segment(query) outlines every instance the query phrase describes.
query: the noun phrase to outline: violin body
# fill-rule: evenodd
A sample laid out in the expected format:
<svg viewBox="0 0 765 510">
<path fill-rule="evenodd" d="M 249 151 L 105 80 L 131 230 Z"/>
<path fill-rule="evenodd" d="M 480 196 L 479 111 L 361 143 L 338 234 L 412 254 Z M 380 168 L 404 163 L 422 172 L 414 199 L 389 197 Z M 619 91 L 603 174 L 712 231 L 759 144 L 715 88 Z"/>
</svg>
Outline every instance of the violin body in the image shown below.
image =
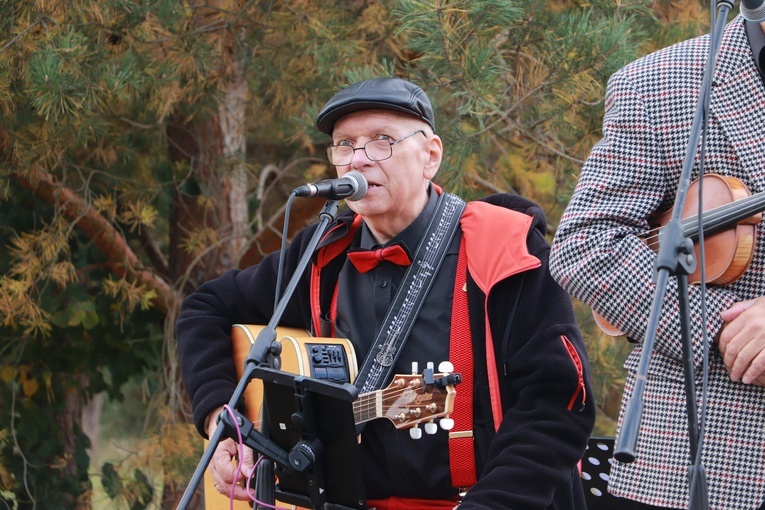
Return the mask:
<svg viewBox="0 0 765 510">
<path fill-rule="evenodd" d="M 739 279 L 748 268 L 753 257 L 756 238 L 756 225 L 762 221 L 762 214 L 758 213 L 740 220 L 728 228 L 707 235 L 706 225 L 704 238 L 705 254 L 706 283 L 714 285 L 726 285 Z M 708 174 L 703 177 L 703 212 L 713 211 L 728 205 L 737 203 L 750 196 L 750 192 L 742 181 L 734 177 Z M 699 180 L 691 182 L 682 218 L 696 217 L 698 211 L 698 194 Z M 649 220 L 652 228 L 660 228 L 668 223 L 673 213 L 673 208 L 661 214 L 652 216 Z M 699 264 L 693 274 L 689 275 L 688 280 L 690 284 L 699 284 L 701 280 L 701 265 Z M 697 242 L 698 234 L 686 232 L 686 236 L 694 239 L 696 261 L 700 263 L 700 250 Z M 658 242 L 648 244 L 654 252 L 658 252 Z"/>
<path fill-rule="evenodd" d="M 698 196 L 699 180 L 693 181 L 689 187 L 682 217 L 683 234 L 694 241 L 695 256 L 698 264 L 696 270 L 687 278 L 690 284 L 701 284 L 700 251 L 698 241 L 700 230 L 704 231 L 705 267 L 705 283 L 713 285 L 726 285 L 737 281 L 747 270 L 752 260 L 756 243 L 756 227 L 762 220 L 762 211 L 765 207 L 765 193 L 751 194 L 743 182 L 735 177 L 707 174 L 703 175 L 702 223 L 700 228 L 697 217 L 699 208 Z M 648 218 L 651 229 L 645 242 L 654 252 L 658 252 L 661 229 L 671 220 L 674 208 L 664 212 L 655 214 Z M 593 312 L 596 324 L 608 335 L 618 336 L 624 334 L 598 314 Z"/>
</svg>

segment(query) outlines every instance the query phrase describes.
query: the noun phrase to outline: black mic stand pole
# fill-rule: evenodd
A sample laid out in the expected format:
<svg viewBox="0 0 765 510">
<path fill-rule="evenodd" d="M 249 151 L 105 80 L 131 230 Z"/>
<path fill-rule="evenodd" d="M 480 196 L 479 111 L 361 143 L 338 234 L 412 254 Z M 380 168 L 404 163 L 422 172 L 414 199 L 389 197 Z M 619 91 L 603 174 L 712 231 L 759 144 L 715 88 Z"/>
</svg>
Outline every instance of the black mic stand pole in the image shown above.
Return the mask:
<svg viewBox="0 0 765 510">
<path fill-rule="evenodd" d="M 619 461 L 629 463 L 634 461 L 638 435 L 644 403 L 643 398 L 651 356 L 656 336 L 667 284 L 670 273 L 677 276 L 678 284 L 677 290 L 683 347 L 683 355 L 688 413 L 691 465 L 689 469 L 689 480 L 692 490 L 689 509 L 709 509 L 705 471 L 702 464 L 696 462 L 698 454 L 699 434 L 697 418 L 688 289 L 688 275 L 692 273 L 696 265 L 692 240 L 684 237 L 681 221 L 688 188 L 690 184 L 693 165 L 697 151 L 711 88 L 715 63 L 728 13 L 733 6 L 732 0 L 720 0 L 717 4 L 718 14 L 710 36 L 710 45 L 707 64 L 702 82 L 699 99 L 691 130 L 687 152 L 679 182 L 672 217 L 668 224 L 661 231 L 660 245 L 655 264 L 656 274 L 656 290 L 648 322 L 633 393 L 626 407 L 621 430 L 615 448 L 614 458 Z"/>
<path fill-rule="evenodd" d="M 320 218 L 318 225 L 289 282 L 282 297 L 275 306 L 274 312 L 267 326 L 261 330 L 251 347 L 245 362 L 243 373 L 228 404 L 232 409 L 236 408 L 246 388 L 253 376 L 253 372 L 258 365 L 271 363 L 275 357 L 279 355 L 281 347 L 276 341 L 276 328 L 286 308 L 288 301 L 294 292 L 305 269 L 309 266 L 311 258 L 327 227 L 337 214 L 338 206 L 336 201 L 332 200 L 327 202 L 319 214 Z M 219 425 L 210 438 L 209 442 L 183 495 L 177 509 L 186 510 L 196 490 L 201 481 L 215 451 L 222 438 L 225 427 Z"/>
</svg>

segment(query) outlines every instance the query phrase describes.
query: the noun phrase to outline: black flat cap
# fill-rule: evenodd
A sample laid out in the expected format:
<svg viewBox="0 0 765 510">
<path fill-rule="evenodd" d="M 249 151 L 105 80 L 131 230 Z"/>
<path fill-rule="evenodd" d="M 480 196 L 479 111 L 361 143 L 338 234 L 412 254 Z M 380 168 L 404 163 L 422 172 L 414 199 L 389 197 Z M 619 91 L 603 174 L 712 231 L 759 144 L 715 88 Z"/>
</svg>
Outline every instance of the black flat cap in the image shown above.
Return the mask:
<svg viewBox="0 0 765 510">
<path fill-rule="evenodd" d="M 357 111 L 375 109 L 382 109 L 396 111 L 414 116 L 428 123 L 435 133 L 435 121 L 431 104 L 426 94 L 420 87 L 402 79 L 394 78 L 377 78 L 356 83 L 345 88 L 330 99 L 321 110 L 317 117 L 316 124 L 320 131 L 331 135 L 337 120 L 346 115 Z"/>
</svg>

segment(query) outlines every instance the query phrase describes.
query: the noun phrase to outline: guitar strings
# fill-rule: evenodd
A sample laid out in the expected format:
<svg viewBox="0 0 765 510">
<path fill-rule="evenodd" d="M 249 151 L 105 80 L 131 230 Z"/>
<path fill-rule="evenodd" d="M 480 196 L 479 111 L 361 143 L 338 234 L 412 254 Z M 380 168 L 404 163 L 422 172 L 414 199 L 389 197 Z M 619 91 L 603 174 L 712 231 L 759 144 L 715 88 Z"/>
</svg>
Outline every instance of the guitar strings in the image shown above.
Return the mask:
<svg viewBox="0 0 765 510">
<path fill-rule="evenodd" d="M 375 392 L 360 395 L 357 400 L 352 403 L 353 411 L 355 415 L 367 414 L 376 410 L 379 406 L 384 411 L 383 415 L 392 408 L 399 406 L 405 409 L 409 407 L 409 402 L 400 403 L 400 399 L 408 392 L 412 392 L 416 393 L 419 388 L 414 388 L 410 386 L 406 386 L 401 388 L 384 390 L 385 394 L 379 403 Z M 259 419 L 252 422 L 255 428 L 260 429 L 263 420 Z M 444 391 L 439 388 L 428 393 L 441 393 Z M 430 413 L 434 415 L 439 413 Z"/>
<path fill-rule="evenodd" d="M 390 410 L 399 407 L 404 414 L 404 422 L 417 423 L 445 415 L 445 405 L 441 405 L 435 410 L 424 413 L 420 416 L 416 416 L 412 419 L 409 413 L 414 406 L 420 408 L 420 405 L 410 406 L 412 400 L 401 401 L 401 397 L 408 391 L 417 393 L 418 388 L 404 387 L 399 390 L 393 391 L 390 396 L 383 397 L 379 403 L 379 407 L 382 412 L 382 416 L 392 419 L 388 414 Z M 353 403 L 354 410 L 354 414 L 359 418 L 358 422 L 364 422 L 376 417 L 376 412 L 378 408 L 378 399 L 371 393 L 361 397 L 367 397 Z M 433 402 L 428 402 L 423 404 L 426 406 Z"/>
</svg>

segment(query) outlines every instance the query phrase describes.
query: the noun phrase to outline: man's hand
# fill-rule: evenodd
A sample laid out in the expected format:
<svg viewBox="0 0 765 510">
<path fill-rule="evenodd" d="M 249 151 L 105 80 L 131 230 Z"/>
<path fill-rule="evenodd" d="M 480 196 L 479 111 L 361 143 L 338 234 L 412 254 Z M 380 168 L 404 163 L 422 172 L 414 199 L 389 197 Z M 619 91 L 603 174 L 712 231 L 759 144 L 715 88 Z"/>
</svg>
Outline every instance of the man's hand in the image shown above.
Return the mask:
<svg viewBox="0 0 765 510">
<path fill-rule="evenodd" d="M 754 299 L 735 303 L 729 309 L 722 312 L 721 317 L 725 323 L 719 337 L 719 349 L 732 380 L 765 387 L 765 296 Z"/>
<path fill-rule="evenodd" d="M 234 486 L 234 499 L 241 500 L 251 500 L 245 488 L 238 483 L 250 476 L 254 466 L 253 451 L 248 447 L 243 448 L 244 456 L 239 476 L 235 481 L 235 476 L 237 469 L 237 464 L 231 460 L 239 457 L 239 451 L 237 443 L 229 437 L 224 440 L 220 441 L 212 457 L 208 467 L 210 471 L 215 489 L 222 494 L 230 497 L 232 485 Z M 218 416 L 220 412 L 226 412 L 222 406 L 212 413 L 208 429 L 208 438 L 213 435 L 218 425 Z"/>
</svg>

